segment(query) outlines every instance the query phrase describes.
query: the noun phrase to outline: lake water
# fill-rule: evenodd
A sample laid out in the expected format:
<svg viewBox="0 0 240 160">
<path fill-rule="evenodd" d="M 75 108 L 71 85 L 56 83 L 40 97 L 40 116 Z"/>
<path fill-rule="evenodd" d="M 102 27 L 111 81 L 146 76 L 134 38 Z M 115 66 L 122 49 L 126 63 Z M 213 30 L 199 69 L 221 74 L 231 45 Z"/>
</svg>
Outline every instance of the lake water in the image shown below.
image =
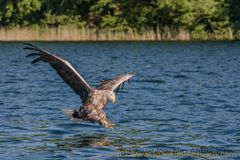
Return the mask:
<svg viewBox="0 0 240 160">
<path fill-rule="evenodd" d="M 42 63 L 31 65 L 31 59 L 26 59 L 26 54 L 23 50 L 24 45 L 19 42 L 1 42 L 0 47 L 0 91 L 1 95 L 0 102 L 0 159 L 108 159 L 137 158 L 137 154 L 146 153 L 142 158 L 183 159 L 202 159 L 206 158 L 221 159 L 240 159 L 240 139 L 240 42 L 83 42 L 74 42 L 34 43 L 34 44 L 70 60 L 87 81 L 94 87 L 102 79 L 108 78 L 134 71 L 138 73 L 130 85 L 126 85 L 123 91 L 119 93 L 115 104 L 108 103 L 106 110 L 109 119 L 118 125 L 113 129 L 108 129 L 86 122 L 71 121 L 62 113 L 61 109 L 71 109 L 80 107 L 80 99 L 58 76 L 48 64 Z M 170 152 L 187 150 L 189 154 L 176 155 L 179 152 Z M 220 153 L 215 155 L 213 150 Z M 206 154 L 193 154 L 200 152 Z M 128 150 L 130 155 L 125 155 Z"/>
</svg>

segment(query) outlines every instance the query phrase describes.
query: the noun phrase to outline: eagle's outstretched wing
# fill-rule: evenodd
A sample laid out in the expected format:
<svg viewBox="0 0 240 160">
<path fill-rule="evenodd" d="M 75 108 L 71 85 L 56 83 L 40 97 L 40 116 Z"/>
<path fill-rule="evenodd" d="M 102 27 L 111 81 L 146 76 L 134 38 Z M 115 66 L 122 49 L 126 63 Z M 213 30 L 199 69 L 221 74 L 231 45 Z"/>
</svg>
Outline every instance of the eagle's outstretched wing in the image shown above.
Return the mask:
<svg viewBox="0 0 240 160">
<path fill-rule="evenodd" d="M 124 84 L 127 80 L 128 81 L 130 82 L 130 78 L 131 78 L 137 74 L 134 72 L 130 73 L 127 73 L 129 74 L 119 76 L 113 79 L 107 80 L 105 80 L 101 81 L 101 82 L 97 87 L 98 90 L 109 90 L 113 91 L 116 90 L 116 95 L 118 92 L 120 88 L 121 90 L 124 86 Z"/>
<path fill-rule="evenodd" d="M 26 56 L 28 57 L 37 56 L 37 58 L 32 61 L 32 64 L 42 61 L 50 64 L 56 71 L 59 75 L 74 91 L 77 94 L 81 97 L 83 103 L 84 103 L 86 99 L 91 88 L 89 85 L 77 71 L 71 64 L 70 62 L 55 55 L 37 47 L 31 44 L 25 43 L 25 44 L 29 46 L 24 48 L 24 49 L 34 51 L 34 53 L 31 53 Z"/>
</svg>

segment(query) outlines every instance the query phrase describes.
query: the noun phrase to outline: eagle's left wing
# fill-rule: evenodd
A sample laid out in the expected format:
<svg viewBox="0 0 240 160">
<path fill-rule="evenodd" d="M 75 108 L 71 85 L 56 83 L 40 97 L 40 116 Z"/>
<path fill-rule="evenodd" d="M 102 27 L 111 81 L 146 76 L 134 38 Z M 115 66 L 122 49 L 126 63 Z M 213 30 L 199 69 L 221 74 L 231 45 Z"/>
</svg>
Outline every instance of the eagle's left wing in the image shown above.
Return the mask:
<svg viewBox="0 0 240 160">
<path fill-rule="evenodd" d="M 33 57 L 37 56 L 37 58 L 32 61 L 32 64 L 42 61 L 51 65 L 53 69 L 55 69 L 59 76 L 73 89 L 75 93 L 79 95 L 82 100 L 83 104 L 85 102 L 87 98 L 90 91 L 91 91 L 91 87 L 84 79 L 80 74 L 72 65 L 70 62 L 56 55 L 37 47 L 31 44 L 25 43 L 25 44 L 29 46 L 24 48 L 24 49 L 32 51 L 34 51 L 34 53 L 31 53 L 26 56 L 29 57 Z"/>
<path fill-rule="evenodd" d="M 124 86 L 124 84 L 127 80 L 128 81 L 130 82 L 130 78 L 131 78 L 137 74 L 134 72 L 130 73 L 127 73 L 129 74 L 119 76 L 113 79 L 107 80 L 100 81 L 102 82 L 96 87 L 96 89 L 101 90 L 109 90 L 113 91 L 116 90 L 116 95 L 118 92 L 120 88 L 121 90 Z"/>
</svg>

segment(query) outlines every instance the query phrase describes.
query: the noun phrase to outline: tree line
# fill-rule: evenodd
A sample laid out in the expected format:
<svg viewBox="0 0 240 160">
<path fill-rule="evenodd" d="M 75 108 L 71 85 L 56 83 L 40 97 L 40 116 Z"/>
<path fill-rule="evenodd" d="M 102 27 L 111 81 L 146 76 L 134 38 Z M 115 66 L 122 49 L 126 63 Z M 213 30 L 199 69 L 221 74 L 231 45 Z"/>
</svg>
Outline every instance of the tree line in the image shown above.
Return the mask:
<svg viewBox="0 0 240 160">
<path fill-rule="evenodd" d="M 0 0 L 0 28 L 17 28 L 29 27 L 52 28 L 65 27 L 86 28 L 100 30 L 106 30 L 114 32 L 119 31 L 128 32 L 129 30 L 133 30 L 139 33 L 143 32 L 147 30 L 151 30 L 156 33 L 163 33 L 167 31 L 173 32 L 186 31 L 191 35 L 192 39 L 240 39 L 240 0 Z"/>
</svg>

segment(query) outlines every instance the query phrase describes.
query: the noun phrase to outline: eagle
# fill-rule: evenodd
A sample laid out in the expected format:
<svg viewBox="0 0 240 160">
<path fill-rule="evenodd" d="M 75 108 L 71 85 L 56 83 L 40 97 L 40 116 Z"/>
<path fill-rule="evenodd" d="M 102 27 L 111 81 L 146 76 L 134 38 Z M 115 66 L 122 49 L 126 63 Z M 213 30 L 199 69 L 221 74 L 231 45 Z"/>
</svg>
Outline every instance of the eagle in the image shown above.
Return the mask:
<svg viewBox="0 0 240 160">
<path fill-rule="evenodd" d="M 22 49 L 26 50 L 31 51 L 26 57 L 34 57 L 31 63 L 34 64 L 41 61 L 49 64 L 57 73 L 73 90 L 81 99 L 82 103 L 79 109 L 65 110 L 63 111 L 72 119 L 77 119 L 85 121 L 89 121 L 93 123 L 99 123 L 100 126 L 104 126 L 107 128 L 113 128 L 114 124 L 109 121 L 104 110 L 106 105 L 109 101 L 115 103 L 117 94 L 119 90 L 123 88 L 126 81 L 130 82 L 130 78 L 134 77 L 136 74 L 135 72 L 131 72 L 127 74 L 118 76 L 112 79 L 102 80 L 95 88 L 89 85 L 75 68 L 69 61 L 64 59 L 60 57 L 55 54 L 51 53 L 32 44 L 24 43 L 27 46 Z"/>
</svg>

